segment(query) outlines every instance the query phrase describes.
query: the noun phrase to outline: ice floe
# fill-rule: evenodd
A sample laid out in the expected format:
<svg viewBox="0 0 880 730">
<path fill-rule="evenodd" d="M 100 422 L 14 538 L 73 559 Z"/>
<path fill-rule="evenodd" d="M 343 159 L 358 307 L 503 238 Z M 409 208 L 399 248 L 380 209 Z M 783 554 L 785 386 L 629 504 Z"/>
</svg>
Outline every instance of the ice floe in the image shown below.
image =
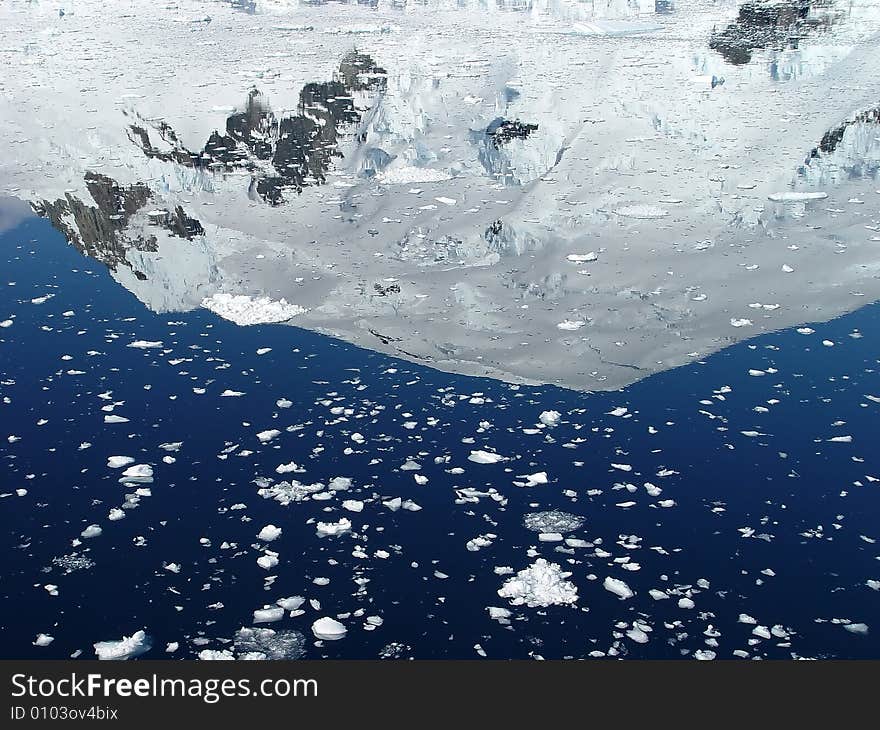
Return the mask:
<svg viewBox="0 0 880 730">
<path fill-rule="evenodd" d="M 252 325 L 285 322 L 308 311 L 305 307 L 288 303 L 285 299 L 273 300 L 266 297 L 253 297 L 246 295 L 238 295 L 218 293 L 202 299 L 201 306 L 228 320 L 240 325 Z"/>
<path fill-rule="evenodd" d="M 126 660 L 140 655 L 149 651 L 152 647 L 151 638 L 142 630 L 138 630 L 130 636 L 125 636 L 119 640 L 100 641 L 93 644 L 95 654 L 99 660 Z"/>
<path fill-rule="evenodd" d="M 575 603 L 578 598 L 577 586 L 565 579 L 571 576 L 571 572 L 564 572 L 558 564 L 549 562 L 539 557 L 532 565 L 518 572 L 515 576 L 508 579 L 498 591 L 500 597 L 509 599 L 512 605 L 525 605 L 529 607 L 546 607 L 552 605 L 563 605 Z"/>
</svg>

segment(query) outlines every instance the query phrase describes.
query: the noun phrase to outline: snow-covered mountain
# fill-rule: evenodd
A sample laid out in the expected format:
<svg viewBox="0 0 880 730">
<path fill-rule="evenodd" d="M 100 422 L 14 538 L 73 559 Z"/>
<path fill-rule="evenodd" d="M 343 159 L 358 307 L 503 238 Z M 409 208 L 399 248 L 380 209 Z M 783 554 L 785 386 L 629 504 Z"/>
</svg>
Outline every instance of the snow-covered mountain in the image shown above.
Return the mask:
<svg viewBox="0 0 880 730">
<path fill-rule="evenodd" d="M 137 0 L 111 5 L 88 0 L 54 3 L 9 1 L 0 6 L 0 135 L 10 152 L 0 159 L 2 190 L 28 200 L 83 252 L 105 263 L 147 306 L 163 311 L 195 307 L 217 293 L 288 301 L 298 324 L 447 370 L 586 388 L 610 388 L 681 363 L 758 332 L 836 315 L 880 294 L 875 274 L 873 179 L 877 164 L 878 3 L 852 5 L 841 0 L 728 3 L 531 2 L 326 3 L 181 1 L 168 7 Z"/>
</svg>

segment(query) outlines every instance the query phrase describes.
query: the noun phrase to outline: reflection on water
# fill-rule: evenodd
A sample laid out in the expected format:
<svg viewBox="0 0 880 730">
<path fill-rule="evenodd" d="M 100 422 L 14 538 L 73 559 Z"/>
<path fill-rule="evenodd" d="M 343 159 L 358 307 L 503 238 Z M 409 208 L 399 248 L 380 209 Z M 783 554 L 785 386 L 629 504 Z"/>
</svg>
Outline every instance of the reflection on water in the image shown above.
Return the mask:
<svg viewBox="0 0 880 730">
<path fill-rule="evenodd" d="M 510 157 L 504 153 L 503 148 L 513 140 L 525 140 L 534 132 L 538 130 L 539 125 L 515 120 L 510 120 L 499 117 L 490 122 L 484 130 L 472 133 L 472 139 L 478 148 L 478 156 L 481 163 L 489 175 L 507 184 L 520 184 L 524 182 L 512 163 Z"/>
<path fill-rule="evenodd" d="M 742 65 L 751 62 L 754 51 L 797 49 L 802 38 L 809 34 L 828 29 L 835 20 L 830 10 L 834 4 L 831 0 L 758 0 L 754 2 L 746 2 L 740 7 L 737 19 L 719 32 L 713 32 L 709 44 L 711 48 L 719 53 L 731 64 Z"/>
<path fill-rule="evenodd" d="M 798 174 L 801 179 L 813 185 L 837 184 L 846 180 L 861 179 L 876 179 L 880 173 L 880 107 L 876 107 L 860 113 L 836 127 L 827 131 L 799 169 Z"/>
<path fill-rule="evenodd" d="M 343 156 L 337 144 L 343 131 L 359 122 L 371 96 L 382 91 L 386 85 L 385 71 L 376 65 L 370 56 L 354 51 L 346 55 L 332 81 L 307 84 L 300 93 L 298 115 L 278 117 L 271 109 L 263 96 L 255 89 L 250 92 L 245 109 L 228 117 L 225 132 L 214 131 L 200 154 L 185 149 L 172 128 L 162 121 L 150 125 L 163 144 L 152 142 L 149 130 L 138 124 L 130 124 L 130 137 L 148 157 L 195 168 L 229 172 L 242 169 L 251 172 L 250 193 L 273 205 L 283 203 L 285 191 L 301 192 L 306 186 L 322 184 L 333 159 Z"/>
<path fill-rule="evenodd" d="M 133 234 L 126 230 L 132 217 L 148 203 L 153 195 L 146 185 L 138 183 L 129 187 L 122 187 L 109 177 L 88 172 L 85 178 L 86 185 L 96 205 L 91 207 L 68 192 L 63 200 L 35 202 L 34 209 L 39 215 L 50 220 L 54 228 L 61 232 L 80 252 L 102 262 L 114 271 L 121 265 L 131 266 L 127 260 L 126 253 L 130 248 L 143 251 L 157 251 L 156 236 Z"/>
<path fill-rule="evenodd" d="M 256 0 L 227 0 L 233 8 L 249 14 L 255 14 L 257 11 Z"/>
</svg>

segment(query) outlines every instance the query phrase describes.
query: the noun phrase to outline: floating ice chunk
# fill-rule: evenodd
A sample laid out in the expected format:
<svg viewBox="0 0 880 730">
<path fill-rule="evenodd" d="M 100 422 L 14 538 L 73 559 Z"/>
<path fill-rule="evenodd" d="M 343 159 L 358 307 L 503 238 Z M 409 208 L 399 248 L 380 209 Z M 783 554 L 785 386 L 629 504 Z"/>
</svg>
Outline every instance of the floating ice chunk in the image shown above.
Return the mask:
<svg viewBox="0 0 880 730">
<path fill-rule="evenodd" d="M 357 500 L 346 500 L 342 502 L 342 507 L 347 510 L 353 512 L 358 513 L 362 511 L 364 506 L 364 502 Z"/>
<path fill-rule="evenodd" d="M 653 600 L 662 600 L 669 599 L 669 595 L 664 591 L 657 589 L 650 589 L 649 594 Z"/>
<path fill-rule="evenodd" d="M 452 206 L 456 205 L 457 200 L 450 198 L 441 196 L 435 198 L 436 201 L 448 206 Z"/>
<path fill-rule="evenodd" d="M 264 526 L 257 535 L 257 539 L 267 542 L 275 541 L 282 533 L 282 528 L 269 524 Z"/>
<path fill-rule="evenodd" d="M 278 557 L 278 553 L 267 550 L 265 554 L 259 557 L 256 561 L 259 567 L 263 568 L 265 570 L 270 570 L 278 565 L 279 562 Z"/>
<path fill-rule="evenodd" d="M 714 660 L 716 657 L 716 652 L 708 649 L 699 649 L 694 652 L 694 657 L 696 660 L 707 661 Z"/>
<path fill-rule="evenodd" d="M 342 517 L 338 522 L 332 523 L 318 522 L 316 526 L 316 530 L 318 537 L 335 536 L 341 535 L 351 530 L 352 524 L 348 518 Z"/>
<path fill-rule="evenodd" d="M 284 464 L 279 465 L 275 470 L 277 474 L 294 473 L 302 473 L 306 470 L 294 462 L 292 460 L 290 463 Z"/>
<path fill-rule="evenodd" d="M 618 596 L 622 601 L 633 597 L 634 593 L 627 584 L 623 581 L 609 576 L 604 579 L 603 587 L 610 592 Z"/>
<path fill-rule="evenodd" d="M 828 197 L 826 192 L 799 192 L 788 191 L 784 192 L 779 192 L 768 195 L 768 199 L 775 202 L 800 202 L 824 199 Z"/>
<path fill-rule="evenodd" d="M 87 539 L 96 537 L 102 535 L 102 529 L 99 525 L 93 524 L 86 527 L 81 533 L 81 537 Z"/>
<path fill-rule="evenodd" d="M 346 627 L 338 621 L 329 617 L 321 617 L 312 624 L 312 632 L 318 639 L 334 641 L 344 638 L 347 632 Z"/>
<path fill-rule="evenodd" d="M 260 442 L 265 444 L 270 442 L 282 433 L 276 429 L 270 429 L 258 433 L 257 436 Z"/>
<path fill-rule="evenodd" d="M 694 601 L 690 598 L 685 596 L 679 599 L 678 603 L 678 607 L 684 609 L 692 609 L 695 605 Z"/>
<path fill-rule="evenodd" d="M 125 417 L 113 414 L 109 414 L 104 416 L 104 424 L 113 424 L 126 423 L 130 420 Z"/>
<path fill-rule="evenodd" d="M 584 525 L 584 520 L 581 516 L 558 510 L 552 510 L 544 512 L 528 513 L 523 518 L 523 525 L 529 530 L 541 533 L 557 532 L 562 533 L 571 532 L 579 529 Z"/>
<path fill-rule="evenodd" d="M 505 460 L 508 458 L 496 453 L 481 450 L 472 450 L 468 458 L 469 461 L 480 464 L 493 464 Z"/>
<path fill-rule="evenodd" d="M 111 508 L 108 514 L 108 520 L 113 521 L 118 521 L 126 517 L 124 510 L 117 508 Z"/>
<path fill-rule="evenodd" d="M 794 272 L 794 268 L 787 264 L 783 264 L 781 268 L 781 270 L 785 273 L 790 273 Z"/>
<path fill-rule="evenodd" d="M 2 321 L 0 321 L 0 328 L 6 328 L 11 327 L 13 323 L 13 319 L 6 319 Z"/>
<path fill-rule="evenodd" d="M 876 580 L 868 579 L 865 584 L 870 588 L 876 591 L 880 591 L 880 580 Z"/>
<path fill-rule="evenodd" d="M 838 436 L 827 439 L 828 442 L 839 443 L 852 443 L 853 439 L 852 435 L 846 435 L 842 436 Z"/>
<path fill-rule="evenodd" d="M 131 348 L 142 349 L 154 349 L 163 347 L 163 341 L 154 341 L 138 340 L 128 344 L 127 346 Z"/>
<path fill-rule="evenodd" d="M 541 542 L 561 542 L 563 539 L 563 535 L 557 532 L 553 532 L 545 533 L 543 532 L 538 534 L 538 540 Z"/>
<path fill-rule="evenodd" d="M 324 488 L 324 484 L 318 483 L 307 485 L 294 480 L 290 482 L 281 482 L 275 485 L 262 487 L 256 492 L 265 499 L 273 499 L 285 507 L 292 502 L 300 502 L 305 500 L 315 493 L 321 492 Z"/>
<path fill-rule="evenodd" d="M 281 607 L 271 607 L 267 606 L 261 609 L 258 609 L 253 612 L 253 623 L 267 623 L 279 621 L 284 617 L 285 609 Z"/>
<path fill-rule="evenodd" d="M 43 647 L 50 645 L 54 641 L 54 637 L 50 635 L 43 633 L 39 633 L 35 639 L 32 643 L 34 646 Z"/>
<path fill-rule="evenodd" d="M 500 607 L 489 606 L 487 609 L 490 619 L 501 621 L 508 620 L 513 613 L 508 609 Z"/>
<path fill-rule="evenodd" d="M 639 219 L 658 219 L 668 216 L 668 211 L 657 206 L 647 205 L 634 205 L 621 207 L 613 212 L 617 215 L 623 217 Z"/>
<path fill-rule="evenodd" d="M 154 472 L 152 466 L 145 464 L 139 464 L 128 467 L 123 473 L 120 482 L 129 483 L 152 483 Z"/>
<path fill-rule="evenodd" d="M 231 651 L 227 649 L 218 650 L 204 649 L 197 654 L 198 659 L 202 661 L 235 661 L 235 656 Z"/>
<path fill-rule="evenodd" d="M 396 497 L 389 500 L 383 501 L 383 505 L 392 511 L 396 511 L 400 509 L 402 505 L 402 500 L 400 497 Z"/>
<path fill-rule="evenodd" d="M 753 324 L 752 320 L 745 318 L 731 318 L 730 321 L 731 326 L 738 328 L 746 326 L 750 326 Z"/>
<path fill-rule="evenodd" d="M 577 586 L 566 580 L 572 573 L 562 571 L 558 564 L 548 562 L 542 558 L 538 558 L 534 564 L 518 572 L 515 576 L 508 579 L 498 591 L 500 597 L 509 599 L 513 605 L 526 605 L 530 607 L 546 607 L 552 605 L 560 605 L 571 604 L 577 601 Z"/>
<path fill-rule="evenodd" d="M 466 544 L 466 549 L 470 552 L 476 552 L 483 548 L 491 546 L 493 544 L 493 540 L 496 536 L 494 534 L 490 535 L 487 534 L 478 536 L 470 540 Z"/>
<path fill-rule="evenodd" d="M 865 635 L 869 632 L 869 628 L 867 624 L 863 623 L 849 623 L 844 625 L 844 629 L 852 633 Z"/>
<path fill-rule="evenodd" d="M 586 254 L 570 254 L 566 256 L 567 260 L 574 263 L 581 263 L 592 262 L 598 260 L 598 257 L 596 253 L 592 251 Z"/>
<path fill-rule="evenodd" d="M 276 604 L 284 610 L 289 611 L 294 611 L 300 608 L 305 602 L 305 598 L 298 596 L 293 596 L 276 600 Z"/>
<path fill-rule="evenodd" d="M 298 631 L 289 630 L 285 631 L 278 631 L 266 628 L 255 628 L 243 627 L 236 632 L 234 639 L 234 647 L 239 659 L 282 660 L 298 659 L 303 653 L 305 641 L 304 635 Z"/>
<path fill-rule="evenodd" d="M 376 180 L 380 183 L 388 185 L 396 185 L 422 183 L 439 182 L 451 179 L 452 175 L 445 171 L 429 168 L 410 166 L 400 166 L 388 168 L 376 176 Z"/>
<path fill-rule="evenodd" d="M 202 300 L 201 306 L 228 320 L 242 326 L 260 324 L 284 322 L 309 310 L 296 304 L 290 304 L 284 299 L 275 301 L 265 297 L 254 298 L 246 295 L 234 295 L 222 293 L 218 293 Z"/>
<path fill-rule="evenodd" d="M 124 467 L 134 463 L 135 459 L 128 456 L 109 456 L 107 462 L 107 466 L 110 468 L 116 469 Z"/>
<path fill-rule="evenodd" d="M 633 35 L 652 32 L 661 29 L 659 25 L 647 22 L 639 22 L 624 20 L 614 20 L 597 19 L 587 22 L 579 22 L 572 25 L 572 33 L 577 35 L 618 36 Z"/>
<path fill-rule="evenodd" d="M 570 320 L 566 319 L 556 325 L 558 329 L 566 331 L 575 331 L 581 328 L 586 325 L 586 321 L 582 320 Z"/>
<path fill-rule="evenodd" d="M 276 407 L 286 409 L 293 406 L 293 402 L 285 398 L 281 398 L 276 401 Z"/>
<path fill-rule="evenodd" d="M 519 479 L 525 479 L 525 482 L 520 482 L 514 483 L 518 486 L 532 487 L 549 483 L 548 482 L 548 477 L 546 472 L 539 472 L 529 475 L 523 475 L 516 477 Z"/>
<path fill-rule="evenodd" d="M 348 490 L 353 483 L 351 478 L 338 476 L 332 478 L 329 483 L 328 488 L 332 492 Z"/>
<path fill-rule="evenodd" d="M 151 640 L 142 629 L 129 636 L 124 636 L 119 640 L 103 641 L 92 644 L 99 660 L 126 660 L 142 654 L 150 650 L 152 646 Z"/>
<path fill-rule="evenodd" d="M 628 407 L 617 407 L 608 412 L 608 414 L 617 417 L 622 417 L 628 413 Z"/>
<path fill-rule="evenodd" d="M 561 418 L 561 414 L 558 411 L 552 410 L 544 411 L 539 415 L 539 421 L 549 427 L 557 426 Z"/>
</svg>

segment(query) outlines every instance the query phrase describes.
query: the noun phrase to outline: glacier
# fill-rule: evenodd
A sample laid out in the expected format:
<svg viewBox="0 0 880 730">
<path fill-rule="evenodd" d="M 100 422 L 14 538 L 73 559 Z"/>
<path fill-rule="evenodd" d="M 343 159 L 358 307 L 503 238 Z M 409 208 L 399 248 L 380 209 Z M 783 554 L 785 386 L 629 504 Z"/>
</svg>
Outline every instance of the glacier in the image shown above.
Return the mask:
<svg viewBox="0 0 880 730">
<path fill-rule="evenodd" d="M 90 0 L 57 3 L 10 0 L 0 7 L 0 135 L 8 152 L 0 158 L 0 192 L 24 200 L 154 312 L 173 312 L 208 306 L 225 316 L 246 309 L 241 323 L 283 321 L 440 370 L 587 390 L 611 390 L 764 332 L 834 317 L 880 297 L 876 248 L 880 235 L 877 206 L 880 3 L 862 2 L 573 0 L 316 3 L 263 0 L 246 3 L 186 0 L 167 6 L 132 0 L 123 7 Z M 761 301 L 778 302 L 776 309 L 749 307 Z M 262 302 L 274 312 L 261 314 L 250 304 Z"/>
</svg>

